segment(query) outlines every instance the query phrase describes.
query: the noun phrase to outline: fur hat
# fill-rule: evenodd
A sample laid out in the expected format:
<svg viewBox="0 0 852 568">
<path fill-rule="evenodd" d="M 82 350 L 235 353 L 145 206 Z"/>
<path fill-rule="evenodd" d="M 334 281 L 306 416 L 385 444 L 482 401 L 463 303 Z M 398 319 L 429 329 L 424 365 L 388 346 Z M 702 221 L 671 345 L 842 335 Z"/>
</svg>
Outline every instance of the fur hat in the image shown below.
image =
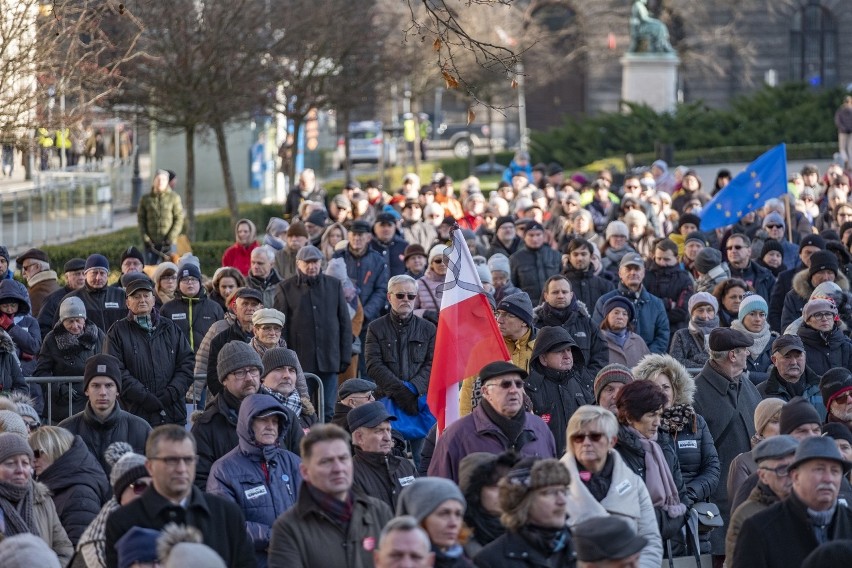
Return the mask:
<svg viewBox="0 0 852 568">
<path fill-rule="evenodd" d="M 427 517 L 442 503 L 447 500 L 452 499 L 457 501 L 466 507 L 466 502 L 462 493 L 458 486 L 450 480 L 437 477 L 420 477 L 400 492 L 396 508 L 396 516 L 411 515 L 421 522 Z"/>
<path fill-rule="evenodd" d="M 263 370 L 261 358 L 251 345 L 242 341 L 234 340 L 225 344 L 220 351 L 217 358 L 217 370 L 220 381 L 224 381 L 226 376 L 236 370 L 246 367 L 253 366 Z"/>
<path fill-rule="evenodd" d="M 517 519 L 516 515 L 526 499 L 536 490 L 552 486 L 568 486 L 571 480 L 570 474 L 566 466 L 556 459 L 552 458 L 525 458 L 518 462 L 499 483 L 499 501 L 503 514 L 502 519 L 505 526 L 516 526 L 518 521 L 522 522 L 526 519 Z"/>
<path fill-rule="evenodd" d="M 763 431 L 770 422 L 779 415 L 782 408 L 786 403 L 784 400 L 776 398 L 768 398 L 761 401 L 755 409 L 754 417 L 755 433 L 763 437 Z"/>
<path fill-rule="evenodd" d="M 670 378 L 673 392 L 673 404 L 693 404 L 694 395 L 696 390 L 695 381 L 683 364 L 668 354 L 648 354 L 631 370 L 636 381 L 654 379 L 660 373 L 664 373 Z"/>
</svg>

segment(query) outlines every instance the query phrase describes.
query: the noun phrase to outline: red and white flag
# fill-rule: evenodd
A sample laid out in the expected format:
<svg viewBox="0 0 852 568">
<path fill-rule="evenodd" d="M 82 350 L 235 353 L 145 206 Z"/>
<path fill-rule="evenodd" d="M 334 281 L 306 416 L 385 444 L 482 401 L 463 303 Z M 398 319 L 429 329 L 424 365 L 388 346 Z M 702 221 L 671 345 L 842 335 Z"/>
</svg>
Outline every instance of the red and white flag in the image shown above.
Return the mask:
<svg viewBox="0 0 852 568">
<path fill-rule="evenodd" d="M 487 364 L 498 360 L 509 361 L 510 356 L 499 330 L 492 310 L 484 291 L 470 252 L 459 228 L 455 226 L 452 232 L 452 246 L 447 248 L 446 255 L 449 259 L 440 308 L 440 313 L 427 398 L 428 406 L 437 420 L 437 430 L 438 434 L 459 418 L 459 389 L 463 379 L 478 375 L 480 369 Z"/>
</svg>

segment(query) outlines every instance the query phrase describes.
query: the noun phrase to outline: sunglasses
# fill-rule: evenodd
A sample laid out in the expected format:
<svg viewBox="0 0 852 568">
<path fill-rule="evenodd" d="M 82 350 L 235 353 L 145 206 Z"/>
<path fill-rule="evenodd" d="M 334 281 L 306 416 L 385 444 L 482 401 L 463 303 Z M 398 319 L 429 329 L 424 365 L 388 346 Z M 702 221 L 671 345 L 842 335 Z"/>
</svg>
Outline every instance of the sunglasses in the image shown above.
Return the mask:
<svg viewBox="0 0 852 568">
<path fill-rule="evenodd" d="M 847 403 L 847 402 L 852 396 L 852 392 L 847 391 L 837 396 L 833 399 L 832 398 L 832 402 L 837 402 L 843 404 Z"/>
<path fill-rule="evenodd" d="M 782 225 L 773 224 L 769 224 L 765 226 L 768 229 L 777 229 L 784 228 L 784 226 Z"/>
<path fill-rule="evenodd" d="M 593 442 L 599 442 L 602 438 L 604 434 L 600 432 L 591 432 L 587 433 L 577 433 L 570 436 L 571 443 L 580 444 L 584 442 L 586 438 Z"/>
<path fill-rule="evenodd" d="M 444 264 L 444 260 L 439 258 L 435 258 L 437 259 L 433 259 L 432 262 L 434 264 Z"/>
<path fill-rule="evenodd" d="M 145 492 L 145 490 L 149 487 L 149 483 L 145 481 L 138 481 L 130 484 L 129 486 L 133 491 L 134 494 L 138 496 Z"/>
<path fill-rule="evenodd" d="M 493 382 L 488 384 L 491 386 L 499 386 L 502 390 L 507 390 L 513 387 L 513 386 L 518 389 L 524 389 L 524 382 L 521 380 L 504 380 L 500 382 Z"/>
<path fill-rule="evenodd" d="M 33 452 L 34 457 L 37 459 L 47 455 L 47 451 L 40 449 L 34 449 Z"/>
<path fill-rule="evenodd" d="M 726 250 L 740 250 L 746 248 L 744 245 L 734 245 L 726 247 Z"/>
<path fill-rule="evenodd" d="M 405 299 L 412 300 L 416 299 L 417 295 L 415 294 L 398 293 L 394 293 L 393 295 L 396 299 L 401 300 Z"/>
</svg>

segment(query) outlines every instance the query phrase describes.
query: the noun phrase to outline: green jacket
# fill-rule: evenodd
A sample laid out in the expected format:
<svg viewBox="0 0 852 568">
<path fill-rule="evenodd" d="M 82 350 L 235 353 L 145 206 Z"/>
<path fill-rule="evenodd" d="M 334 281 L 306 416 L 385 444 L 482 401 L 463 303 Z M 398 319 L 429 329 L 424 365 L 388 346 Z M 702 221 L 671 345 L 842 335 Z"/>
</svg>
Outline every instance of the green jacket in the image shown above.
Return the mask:
<svg viewBox="0 0 852 568">
<path fill-rule="evenodd" d="M 161 244 L 165 242 L 174 243 L 183 229 L 184 213 L 181 198 L 175 191 L 167 190 L 160 193 L 151 192 L 141 198 L 137 212 L 138 224 L 144 243 Z"/>
</svg>

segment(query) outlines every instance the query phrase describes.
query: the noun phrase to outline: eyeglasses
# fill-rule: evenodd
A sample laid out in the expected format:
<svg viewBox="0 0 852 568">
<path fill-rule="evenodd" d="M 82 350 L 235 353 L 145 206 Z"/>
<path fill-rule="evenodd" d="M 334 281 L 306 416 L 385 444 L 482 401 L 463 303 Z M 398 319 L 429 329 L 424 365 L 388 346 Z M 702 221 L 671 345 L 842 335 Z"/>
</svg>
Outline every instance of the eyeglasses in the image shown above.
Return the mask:
<svg viewBox="0 0 852 568">
<path fill-rule="evenodd" d="M 784 466 L 779 466 L 775 468 L 759 467 L 759 469 L 772 472 L 778 477 L 786 477 L 789 473 L 788 467 L 790 467 L 786 465 L 782 465 Z"/>
<path fill-rule="evenodd" d="M 261 373 L 260 369 L 256 367 L 246 368 L 237 370 L 230 373 L 238 380 L 244 380 L 249 374 L 253 377 L 259 377 Z"/>
<path fill-rule="evenodd" d="M 733 245 L 725 247 L 727 248 L 725 249 L 729 251 L 732 250 L 740 250 L 746 248 L 746 246 L 742 245 Z"/>
<path fill-rule="evenodd" d="M 370 392 L 364 395 L 352 395 L 348 398 L 357 399 L 366 399 L 370 400 L 371 399 L 375 399 L 374 392 Z"/>
<path fill-rule="evenodd" d="M 396 299 L 401 300 L 406 299 L 411 300 L 415 300 L 417 296 L 417 294 L 402 293 L 393 293 L 393 295 Z"/>
<path fill-rule="evenodd" d="M 785 227 L 783 225 L 773 224 L 768 224 L 767 226 L 766 224 L 766 228 L 771 229 L 780 229 Z"/>
<path fill-rule="evenodd" d="M 833 319 L 835 314 L 832 312 L 820 312 L 813 314 L 810 316 L 811 318 L 824 320 L 825 319 Z"/>
<path fill-rule="evenodd" d="M 434 264 L 440 264 L 438 265 L 444 264 L 444 260 L 440 258 L 436 258 L 432 260 L 433 265 Z"/>
<path fill-rule="evenodd" d="M 848 391 L 836 396 L 832 401 L 833 402 L 837 402 L 841 404 L 845 404 L 851 397 L 852 399 L 852 392 Z"/>
<path fill-rule="evenodd" d="M 152 457 L 148 459 L 154 460 L 161 461 L 169 467 L 176 467 L 181 463 L 188 466 L 196 464 L 198 457 L 194 455 L 192 456 L 178 456 L 156 457 Z"/>
<path fill-rule="evenodd" d="M 524 382 L 521 380 L 507 380 L 509 379 L 498 382 L 493 382 L 488 384 L 487 386 L 499 386 L 502 390 L 507 390 L 513 387 L 513 386 L 518 389 L 524 389 Z"/>
<path fill-rule="evenodd" d="M 160 280 L 173 281 L 177 281 L 177 275 L 172 275 L 170 276 L 164 276 L 160 278 Z"/>
<path fill-rule="evenodd" d="M 603 433 L 599 432 L 591 432 L 587 433 L 580 432 L 570 436 L 571 443 L 580 444 L 584 442 L 586 438 L 595 443 L 600 441 L 604 435 Z"/>
<path fill-rule="evenodd" d="M 129 486 L 133 491 L 136 496 L 141 495 L 148 488 L 150 484 L 145 481 L 138 481 L 130 484 Z"/>
<path fill-rule="evenodd" d="M 37 265 L 34 263 L 32 263 L 28 265 L 22 265 L 21 267 L 21 271 L 24 272 L 28 271 L 28 270 Z"/>
</svg>

